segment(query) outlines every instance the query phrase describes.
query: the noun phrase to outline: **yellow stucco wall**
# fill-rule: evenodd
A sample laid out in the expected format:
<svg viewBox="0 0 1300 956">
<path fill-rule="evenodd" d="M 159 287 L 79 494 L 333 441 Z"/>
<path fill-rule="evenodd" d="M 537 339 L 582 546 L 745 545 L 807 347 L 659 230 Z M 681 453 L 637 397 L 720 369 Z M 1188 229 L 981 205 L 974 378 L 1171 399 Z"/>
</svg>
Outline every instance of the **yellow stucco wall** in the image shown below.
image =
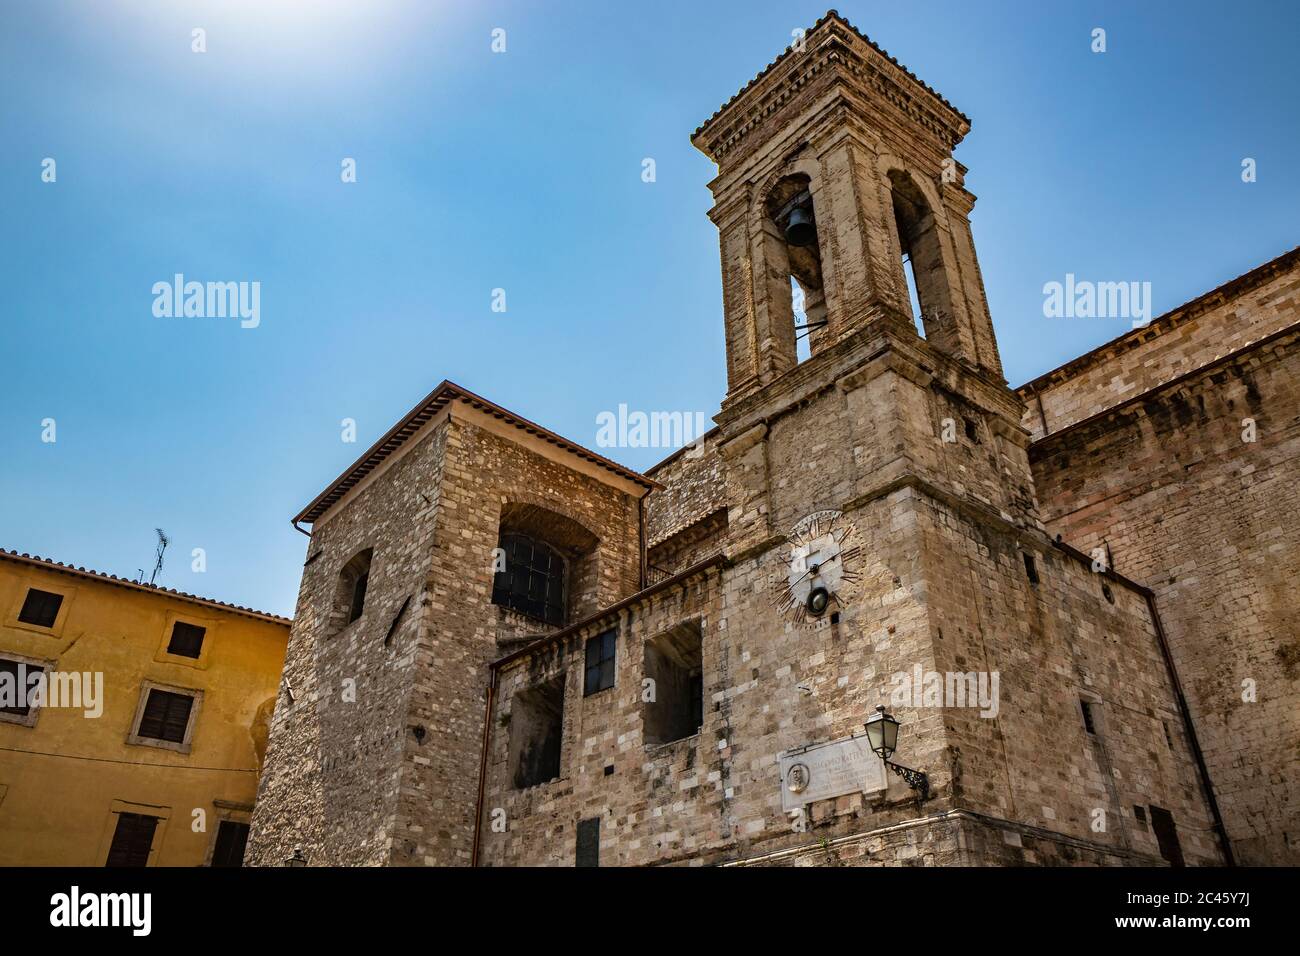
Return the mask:
<svg viewBox="0 0 1300 956">
<path fill-rule="evenodd" d="M 289 623 L 266 615 L 244 614 L 159 591 L 112 584 L 94 575 L 60 571 L 0 553 L 0 657 L 40 662 L 50 671 L 103 673 L 102 715 L 88 718 L 83 709 L 39 707 L 32 727 L 0 713 L 0 865 L 104 865 L 119 811 L 146 813 L 161 817 L 149 861 L 150 866 L 198 866 L 207 862 L 222 816 L 245 823 L 249 820 L 289 633 Z M 202 691 L 187 753 L 130 741 L 145 683 Z M 17 621 L 29 587 L 65 595 L 53 628 L 42 629 Z M 176 619 L 208 628 L 198 660 L 167 654 L 167 643 Z M 196 832 L 195 819 L 203 819 L 207 828 Z"/>
</svg>

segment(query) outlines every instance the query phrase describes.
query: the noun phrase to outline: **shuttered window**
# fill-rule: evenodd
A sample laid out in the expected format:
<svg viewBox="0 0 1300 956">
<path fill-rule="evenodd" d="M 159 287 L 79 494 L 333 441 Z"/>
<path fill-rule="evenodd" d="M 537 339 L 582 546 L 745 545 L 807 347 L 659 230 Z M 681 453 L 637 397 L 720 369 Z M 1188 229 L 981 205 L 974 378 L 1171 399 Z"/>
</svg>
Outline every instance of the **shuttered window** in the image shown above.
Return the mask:
<svg viewBox="0 0 1300 956">
<path fill-rule="evenodd" d="M 183 743 L 194 699 L 190 696 L 151 688 L 138 731 L 138 736 L 151 738 L 176 743 Z"/>
<path fill-rule="evenodd" d="M 216 867 L 242 867 L 245 849 L 250 829 L 249 824 L 226 820 L 222 820 L 219 825 L 211 866 Z"/>
<path fill-rule="evenodd" d="M 62 595 L 32 588 L 28 591 L 18 618 L 21 622 L 44 628 L 50 628 L 54 626 L 63 599 Z"/>
<path fill-rule="evenodd" d="M 142 867 L 147 865 L 158 821 L 157 817 L 132 813 L 120 813 L 106 863 L 106 867 Z"/>
<path fill-rule="evenodd" d="M 32 688 L 30 681 L 33 675 L 43 672 L 43 668 L 28 663 L 20 675 L 18 662 L 0 658 L 0 671 L 9 676 L 3 682 L 13 688 L 13 701 L 8 700 L 8 694 L 0 695 L 0 713 L 26 717 L 30 711 L 29 698 Z"/>
<path fill-rule="evenodd" d="M 178 621 L 174 625 L 168 647 L 168 653 L 197 659 L 200 655 L 206 631 L 204 627 Z"/>
</svg>

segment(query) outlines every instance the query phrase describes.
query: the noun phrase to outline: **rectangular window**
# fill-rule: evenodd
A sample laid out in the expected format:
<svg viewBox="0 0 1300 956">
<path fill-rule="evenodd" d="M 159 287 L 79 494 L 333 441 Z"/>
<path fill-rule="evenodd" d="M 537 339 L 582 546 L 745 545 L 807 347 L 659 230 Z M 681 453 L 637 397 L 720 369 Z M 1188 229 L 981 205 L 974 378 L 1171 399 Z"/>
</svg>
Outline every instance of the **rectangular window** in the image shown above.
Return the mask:
<svg viewBox="0 0 1300 956">
<path fill-rule="evenodd" d="M 1099 732 L 1097 728 L 1098 724 L 1094 708 L 1098 706 L 1088 701 L 1081 701 L 1082 712 L 1086 731 L 1091 735 L 1095 735 Z"/>
<path fill-rule="evenodd" d="M 702 638 L 699 627 L 693 623 L 679 625 L 668 632 L 646 643 L 644 669 L 648 693 L 643 694 L 643 741 L 648 745 L 663 744 L 698 734 L 703 721 Z"/>
<path fill-rule="evenodd" d="M 589 639 L 586 645 L 585 697 L 614 686 L 615 680 L 615 663 L 617 630 L 609 630 Z"/>
<path fill-rule="evenodd" d="M 151 688 L 137 732 L 138 736 L 176 743 L 184 742 L 194 700 L 192 696 Z"/>
<path fill-rule="evenodd" d="M 1166 809 L 1150 805 L 1150 817 L 1153 830 L 1156 836 L 1161 856 L 1174 867 L 1184 867 L 1184 861 L 1172 814 Z"/>
<path fill-rule="evenodd" d="M 578 821 L 576 836 L 575 867 L 599 867 L 599 851 L 600 817 Z"/>
<path fill-rule="evenodd" d="M 1022 555 L 1027 576 L 1031 585 L 1036 586 L 1039 584 L 1039 576 L 1037 571 L 1035 558 L 1028 554 L 1022 552 Z"/>
<path fill-rule="evenodd" d="M 25 663 L 20 673 L 20 662 L 0 658 L 0 713 L 27 718 L 31 709 L 28 696 L 31 690 L 31 675 L 42 673 L 43 667 Z"/>
<path fill-rule="evenodd" d="M 222 820 L 219 825 L 211 866 L 216 867 L 242 867 L 244 854 L 250 829 L 250 824 L 227 820 Z"/>
<path fill-rule="evenodd" d="M 20 622 L 44 628 L 52 628 L 57 618 L 63 599 L 63 595 L 31 588 L 28 591 L 18 618 Z"/>
<path fill-rule="evenodd" d="M 170 654 L 198 659 L 200 655 L 206 630 L 204 627 L 178 621 L 174 625 L 167 651 Z"/>
<path fill-rule="evenodd" d="M 548 782 L 560 777 L 563 730 L 563 712 L 565 680 L 562 675 L 542 684 L 516 693 L 511 704 L 509 754 L 515 788 L 522 789 Z"/>
<path fill-rule="evenodd" d="M 116 827 L 106 863 L 106 867 L 142 867 L 147 866 L 158 821 L 157 817 L 125 812 L 119 813 Z"/>
</svg>

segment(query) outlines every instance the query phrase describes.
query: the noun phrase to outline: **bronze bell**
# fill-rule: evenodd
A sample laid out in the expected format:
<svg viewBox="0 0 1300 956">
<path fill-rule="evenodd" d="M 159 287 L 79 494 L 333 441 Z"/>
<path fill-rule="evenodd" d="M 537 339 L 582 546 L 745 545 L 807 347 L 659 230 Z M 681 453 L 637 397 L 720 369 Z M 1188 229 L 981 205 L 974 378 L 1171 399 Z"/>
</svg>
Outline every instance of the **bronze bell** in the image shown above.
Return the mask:
<svg viewBox="0 0 1300 956">
<path fill-rule="evenodd" d="M 785 239 L 791 245 L 800 247 L 812 245 L 816 240 L 816 231 L 811 210 L 805 206 L 796 206 L 791 212 L 785 230 Z"/>
</svg>

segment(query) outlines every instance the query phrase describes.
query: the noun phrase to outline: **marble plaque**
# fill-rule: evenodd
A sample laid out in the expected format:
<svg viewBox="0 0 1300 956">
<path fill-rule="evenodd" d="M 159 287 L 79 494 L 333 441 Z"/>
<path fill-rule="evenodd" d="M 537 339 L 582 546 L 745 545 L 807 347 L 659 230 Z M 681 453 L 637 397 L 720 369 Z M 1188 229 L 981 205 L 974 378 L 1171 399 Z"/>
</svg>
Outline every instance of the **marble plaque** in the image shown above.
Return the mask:
<svg viewBox="0 0 1300 956">
<path fill-rule="evenodd" d="M 785 812 L 798 809 L 809 803 L 856 792 L 869 793 L 885 790 L 887 782 L 883 761 L 871 750 L 866 733 L 847 738 L 798 748 L 778 755 L 781 778 L 782 807 Z"/>
</svg>

